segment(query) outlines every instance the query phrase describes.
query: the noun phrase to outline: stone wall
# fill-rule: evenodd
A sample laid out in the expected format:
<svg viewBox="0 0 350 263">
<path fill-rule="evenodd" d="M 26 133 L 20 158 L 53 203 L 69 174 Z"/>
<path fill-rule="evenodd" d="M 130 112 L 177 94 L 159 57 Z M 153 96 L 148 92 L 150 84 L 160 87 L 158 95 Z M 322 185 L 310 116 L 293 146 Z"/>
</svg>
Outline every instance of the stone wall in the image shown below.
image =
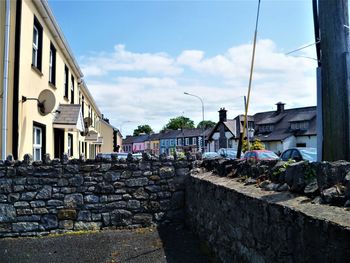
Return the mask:
<svg viewBox="0 0 350 263">
<path fill-rule="evenodd" d="M 220 262 L 348 262 L 350 257 L 350 212 L 340 207 L 312 204 L 308 197 L 286 192 L 263 191 L 255 185 L 245 185 L 237 179 L 215 176 L 211 173 L 200 172 L 196 174 L 192 174 L 186 190 L 186 220 L 191 229 L 207 242 L 209 247 Z"/>
<path fill-rule="evenodd" d="M 88 230 L 106 228 L 148 226 L 152 224 L 173 223 L 181 223 L 184 219 L 184 185 L 189 172 L 191 163 L 186 161 L 156 160 L 102 161 L 89 160 L 85 161 L 74 160 L 61 162 L 57 160 L 31 163 L 28 156 L 23 162 L 10 162 L 0 163 L 0 237 L 42 235 L 50 233 L 59 233 L 74 230 Z"/>
</svg>

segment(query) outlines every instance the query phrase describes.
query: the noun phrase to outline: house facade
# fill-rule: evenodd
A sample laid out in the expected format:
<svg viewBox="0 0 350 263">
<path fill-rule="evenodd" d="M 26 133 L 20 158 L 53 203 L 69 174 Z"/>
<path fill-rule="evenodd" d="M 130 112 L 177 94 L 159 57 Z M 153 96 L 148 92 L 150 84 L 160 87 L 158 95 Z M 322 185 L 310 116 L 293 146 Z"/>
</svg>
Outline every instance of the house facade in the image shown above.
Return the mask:
<svg viewBox="0 0 350 263">
<path fill-rule="evenodd" d="M 84 154 L 86 158 L 94 158 L 96 154 L 102 150 L 103 140 L 109 143 L 110 137 L 102 138 L 101 125 L 102 115 L 90 93 L 82 79 L 83 75 L 57 23 L 47 2 L 43 0 L 20 0 L 16 1 L 0 1 L 0 48 L 5 51 L 0 53 L 0 92 L 4 95 L 0 103 L 0 115 L 2 126 L 0 130 L 2 159 L 8 154 L 13 154 L 15 159 L 22 159 L 25 153 L 31 153 L 34 160 L 41 160 L 44 154 L 48 153 L 53 157 L 61 157 L 64 152 L 68 153 L 71 158 L 78 158 L 80 154 Z M 6 13 L 10 14 L 9 25 L 5 27 Z M 9 44 L 6 50 L 4 44 L 7 40 Z M 8 57 L 8 61 L 4 62 L 4 57 Z M 10 30 L 2 30 L 6 27 Z M 10 6 L 5 5 L 9 2 Z"/>
<path fill-rule="evenodd" d="M 176 150 L 182 152 L 190 152 L 194 153 L 198 152 L 202 150 L 203 133 L 202 129 L 195 128 L 197 129 L 182 129 L 180 133 L 177 134 L 176 141 Z"/>
<path fill-rule="evenodd" d="M 283 103 L 278 102 L 276 111 L 262 112 L 254 115 L 255 125 L 255 132 L 254 137 L 259 139 L 264 143 L 266 148 L 277 153 L 282 152 L 287 149 L 293 147 L 308 147 L 317 148 L 316 117 L 316 107 L 308 107 L 285 109 Z"/>
<path fill-rule="evenodd" d="M 308 147 L 317 148 L 316 119 L 316 107 L 308 107 L 285 109 L 283 103 L 279 102 L 275 111 L 260 112 L 248 117 L 248 132 L 244 133 L 249 135 L 249 140 L 258 139 L 264 144 L 266 149 L 279 153 L 292 147 Z M 237 149 L 240 136 L 243 132 L 244 120 L 244 115 L 239 115 L 231 120 L 227 120 L 225 109 L 220 109 L 219 114 L 219 121 L 208 136 L 208 142 L 207 151 L 216 151 L 220 148 L 233 148 Z"/>
<path fill-rule="evenodd" d="M 180 130 L 168 130 L 161 133 L 160 134 L 160 154 L 173 155 L 176 150 L 177 139 L 181 132 Z"/>
</svg>

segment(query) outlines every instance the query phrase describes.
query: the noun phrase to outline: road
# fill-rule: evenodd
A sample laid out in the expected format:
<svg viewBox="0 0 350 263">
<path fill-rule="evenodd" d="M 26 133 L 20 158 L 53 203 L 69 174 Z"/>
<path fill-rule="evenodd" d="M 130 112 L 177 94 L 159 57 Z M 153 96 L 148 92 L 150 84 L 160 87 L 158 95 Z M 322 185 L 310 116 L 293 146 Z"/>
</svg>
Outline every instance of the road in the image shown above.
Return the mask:
<svg viewBox="0 0 350 263">
<path fill-rule="evenodd" d="M 0 240 L 0 263 L 59 263 L 81 262 L 88 263 L 119 263 L 123 262 L 134 263 L 197 263 L 204 263 L 211 262 L 204 246 L 188 231 L 182 228 L 170 227 L 165 227 L 157 228 L 145 228 L 133 230 L 111 230 L 92 233 L 68 234 L 56 236 L 51 236 L 31 238 L 6 238 Z"/>
</svg>

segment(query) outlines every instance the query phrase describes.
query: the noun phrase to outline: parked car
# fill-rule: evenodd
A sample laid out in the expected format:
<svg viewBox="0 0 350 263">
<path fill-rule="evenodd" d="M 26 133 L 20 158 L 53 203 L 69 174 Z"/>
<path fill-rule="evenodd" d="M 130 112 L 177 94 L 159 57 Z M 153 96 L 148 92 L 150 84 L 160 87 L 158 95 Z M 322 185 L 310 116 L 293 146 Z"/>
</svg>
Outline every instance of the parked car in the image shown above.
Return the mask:
<svg viewBox="0 0 350 263">
<path fill-rule="evenodd" d="M 136 153 L 132 154 L 133 158 L 136 159 L 142 159 L 142 153 Z"/>
<path fill-rule="evenodd" d="M 237 151 L 233 148 L 220 148 L 217 152 L 219 155 L 220 156 L 226 159 L 236 159 L 237 157 Z"/>
<path fill-rule="evenodd" d="M 209 160 L 214 159 L 220 157 L 218 153 L 216 152 L 204 152 L 202 156 L 203 160 Z"/>
<path fill-rule="evenodd" d="M 259 160 L 276 160 L 280 158 L 273 152 L 268 150 L 253 150 L 245 152 L 243 159 L 252 160 L 250 159 Z"/>
<path fill-rule="evenodd" d="M 126 159 L 128 154 L 129 153 L 118 153 L 114 152 L 116 153 L 99 153 L 96 155 L 96 159 L 101 158 L 110 160 L 112 159 L 112 155 L 117 155 L 117 158 L 120 159 Z"/>
<path fill-rule="evenodd" d="M 287 160 L 292 159 L 296 161 L 303 161 L 301 160 L 312 162 L 316 162 L 317 160 L 317 149 L 315 148 L 292 148 L 287 150 L 286 150 L 281 154 L 281 158 L 280 159 L 284 161 L 289 161 Z"/>
</svg>

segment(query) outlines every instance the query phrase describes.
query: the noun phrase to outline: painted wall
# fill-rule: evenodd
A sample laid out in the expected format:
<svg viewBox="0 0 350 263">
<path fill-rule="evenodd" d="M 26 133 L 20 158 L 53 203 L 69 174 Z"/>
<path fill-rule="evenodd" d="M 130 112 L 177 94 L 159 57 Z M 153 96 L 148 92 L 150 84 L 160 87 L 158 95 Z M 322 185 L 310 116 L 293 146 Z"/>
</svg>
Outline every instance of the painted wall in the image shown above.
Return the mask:
<svg viewBox="0 0 350 263">
<path fill-rule="evenodd" d="M 101 135 L 103 138 L 103 143 L 101 146 L 101 152 L 104 153 L 109 153 L 113 152 L 113 137 L 114 131 L 112 126 L 103 120 L 100 120 L 100 127 Z"/>
<path fill-rule="evenodd" d="M 56 104 L 54 110 L 58 108 L 59 104 L 66 104 L 71 102 L 70 81 L 72 74 L 74 78 L 74 104 L 81 103 L 82 94 L 85 98 L 84 117 L 89 116 L 89 104 L 91 107 L 91 116 L 94 124 L 88 129 L 92 129 L 100 133 L 99 120 L 101 115 L 93 99 L 86 91 L 87 87 L 78 85 L 81 76 L 70 58 L 65 55 L 68 51 L 60 49 L 56 40 L 49 28 L 45 23 L 48 19 L 43 19 L 33 2 L 29 0 L 22 0 L 21 19 L 20 50 L 19 85 L 19 93 L 18 102 L 19 118 L 18 129 L 19 133 L 18 144 L 18 149 L 19 159 L 23 158 L 24 153 L 33 153 L 33 121 L 46 126 L 46 152 L 54 157 L 54 148 L 53 121 L 55 113 L 49 114 L 43 117 L 38 111 L 37 106 L 35 101 L 30 101 L 22 102 L 21 97 L 25 96 L 29 98 L 37 98 L 42 90 L 46 89 L 50 90 L 54 93 L 56 100 Z M 10 64 L 8 107 L 8 128 L 7 153 L 12 153 L 12 124 L 13 118 L 12 114 L 13 96 L 15 38 L 16 4 L 20 1 L 11 1 Z M 32 48 L 33 36 L 34 14 L 43 28 L 42 45 L 42 68 L 40 73 L 32 67 Z M 65 130 L 65 140 L 64 151 L 67 152 L 68 148 L 68 133 L 73 134 L 73 157 L 78 158 L 79 154 L 83 152 L 81 147 L 84 139 L 77 130 Z M 50 43 L 52 42 L 56 49 L 56 82 L 55 86 L 49 84 L 49 65 Z M 3 51 L 5 8 L 5 1 L 0 1 L 0 50 Z M 65 64 L 69 70 L 69 89 L 68 98 L 64 98 L 64 68 Z M 86 143 L 86 158 L 93 158 L 100 149 L 91 143 Z M 0 90 L 2 93 L 3 63 L 3 52 L 0 52 L 0 78 L 1 76 Z M 0 100 L 0 121 L 1 123 L 2 100 Z"/>
<path fill-rule="evenodd" d="M 145 144 L 144 142 L 140 142 L 138 143 L 133 143 L 133 151 L 134 153 L 139 152 L 143 152 L 145 149 Z"/>
</svg>

